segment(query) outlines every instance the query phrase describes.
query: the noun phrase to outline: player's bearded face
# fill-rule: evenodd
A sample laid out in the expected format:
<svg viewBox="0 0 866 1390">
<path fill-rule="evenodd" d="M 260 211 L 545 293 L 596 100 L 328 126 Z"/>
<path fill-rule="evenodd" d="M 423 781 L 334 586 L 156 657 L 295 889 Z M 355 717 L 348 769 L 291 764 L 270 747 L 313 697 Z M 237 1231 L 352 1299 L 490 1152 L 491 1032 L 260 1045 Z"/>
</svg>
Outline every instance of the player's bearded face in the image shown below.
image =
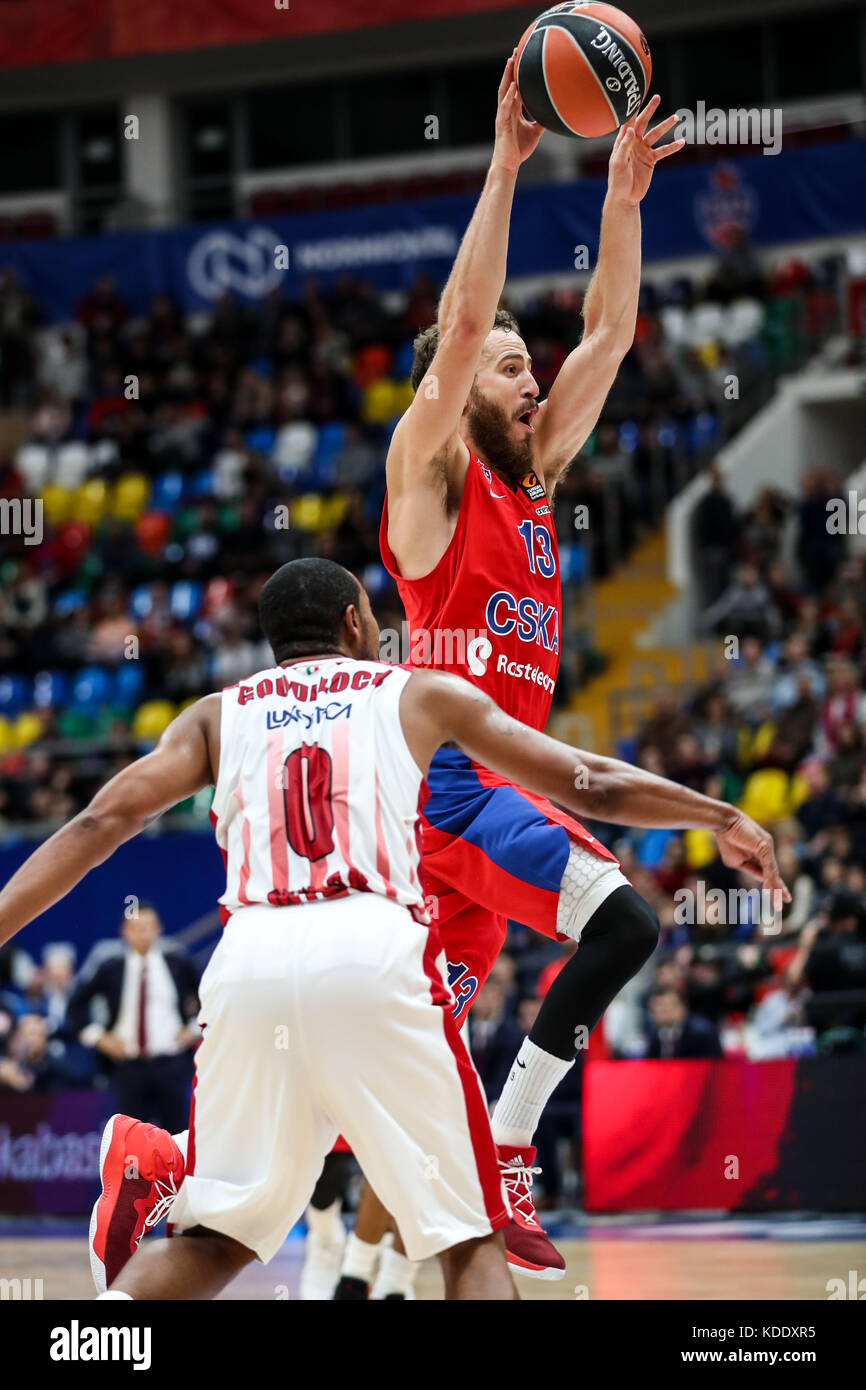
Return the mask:
<svg viewBox="0 0 866 1390">
<path fill-rule="evenodd" d="M 530 436 L 520 439 L 514 437 L 515 420 L 502 405 L 483 394 L 473 384 L 468 401 L 468 419 L 469 433 L 484 461 L 501 475 L 515 483 L 533 468 L 532 444 Z"/>
</svg>

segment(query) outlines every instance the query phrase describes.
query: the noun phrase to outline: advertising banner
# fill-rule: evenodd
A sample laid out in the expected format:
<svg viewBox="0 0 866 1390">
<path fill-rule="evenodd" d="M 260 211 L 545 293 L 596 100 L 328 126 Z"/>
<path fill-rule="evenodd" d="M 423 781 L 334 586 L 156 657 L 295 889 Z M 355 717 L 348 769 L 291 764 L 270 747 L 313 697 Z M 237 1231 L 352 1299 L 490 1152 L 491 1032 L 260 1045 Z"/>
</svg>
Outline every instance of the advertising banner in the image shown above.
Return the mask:
<svg viewBox="0 0 866 1390">
<path fill-rule="evenodd" d="M 478 198 L 462 194 L 328 211 L 141 232 L 3 244 L 0 267 L 12 266 L 40 301 L 51 321 L 72 319 L 79 302 L 100 275 L 112 274 L 134 313 L 144 313 L 156 293 L 170 293 L 185 312 L 209 310 L 226 291 L 253 302 L 275 289 L 294 298 L 307 278 L 326 284 L 349 273 L 387 291 L 407 287 L 420 271 L 445 280 Z M 644 262 L 715 253 L 732 226 L 741 227 L 756 247 L 866 231 L 866 141 L 852 141 L 765 156 L 759 153 L 680 167 L 665 167 L 642 208 Z M 511 277 L 570 272 L 594 264 L 606 178 L 517 190 L 510 229 L 508 273 Z"/>
<path fill-rule="evenodd" d="M 866 1210 L 866 1113 L 861 1102 L 866 1086 L 866 1057 L 758 1061 L 732 1060 L 601 1061 L 587 1064 L 584 1077 L 583 1108 L 584 1205 L 591 1212 L 715 1209 L 746 1212 L 776 1210 L 838 1212 Z"/>
</svg>

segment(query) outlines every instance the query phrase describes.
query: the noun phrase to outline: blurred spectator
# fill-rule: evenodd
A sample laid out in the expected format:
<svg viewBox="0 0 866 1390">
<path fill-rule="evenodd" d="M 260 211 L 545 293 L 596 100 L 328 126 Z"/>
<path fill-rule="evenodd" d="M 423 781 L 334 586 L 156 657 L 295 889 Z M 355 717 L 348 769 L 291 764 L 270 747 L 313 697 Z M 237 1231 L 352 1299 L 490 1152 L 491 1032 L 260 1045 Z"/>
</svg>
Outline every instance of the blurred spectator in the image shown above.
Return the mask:
<svg viewBox="0 0 866 1390">
<path fill-rule="evenodd" d="M 175 1132 L 187 1128 L 192 1067 L 191 1051 L 201 1038 L 195 1020 L 198 1010 L 198 973 L 190 959 L 179 949 L 166 950 L 161 942 L 162 926 L 156 909 L 140 903 L 137 915 L 124 921 L 120 930 L 127 949 L 104 960 L 92 974 L 78 983 L 68 1006 L 68 1025 L 84 1045 L 96 1048 L 109 1063 L 111 1082 L 121 1110 Z M 95 1001 L 101 1001 L 102 1020 L 90 1020 Z"/>
<path fill-rule="evenodd" d="M 689 1013 L 679 993 L 673 988 L 660 986 L 652 991 L 649 1000 L 650 1021 L 647 1032 L 646 1058 L 709 1058 L 721 1056 L 721 1046 L 717 1029 L 707 1020 L 698 1015 Z"/>
<path fill-rule="evenodd" d="M 0 1087 L 19 1092 L 40 1092 L 75 1087 L 77 1078 L 66 1065 L 61 1044 L 50 1042 L 48 1021 L 39 1014 L 24 1013 L 17 1018 L 9 1036 L 5 1056 L 0 1057 Z"/>
<path fill-rule="evenodd" d="M 829 532 L 827 503 L 838 494 L 838 481 L 829 469 L 817 468 L 806 474 L 802 482 L 802 497 L 798 513 L 799 531 L 797 545 L 797 557 L 803 571 L 808 589 L 814 594 L 820 593 L 834 577 L 844 552 L 844 537 Z"/>
<path fill-rule="evenodd" d="M 491 1106 L 499 1097 L 524 1036 L 518 1024 L 506 1014 L 505 1005 L 506 994 L 502 984 L 497 978 L 489 977 L 473 1000 L 467 1023 L 468 1045 L 483 1085 L 488 1102 Z"/>
<path fill-rule="evenodd" d="M 802 966 L 802 977 L 813 992 L 806 1006 L 807 1015 L 818 1033 L 820 1048 L 823 1036 L 831 1032 L 853 1031 L 859 1033 L 864 1046 L 857 1049 L 866 1051 L 866 1039 L 862 1036 L 866 1021 L 866 914 L 861 903 L 852 893 L 841 892 L 831 902 L 827 910 L 803 932 L 800 950 L 807 954 Z"/>
<path fill-rule="evenodd" d="M 696 560 L 695 568 L 701 587 L 701 609 L 707 609 L 715 604 L 727 587 L 738 544 L 739 534 L 733 503 L 725 489 L 722 475 L 718 465 L 714 464 L 707 470 L 711 488 L 705 492 L 695 507 L 692 525 L 692 537 Z"/>
<path fill-rule="evenodd" d="M 751 564 L 743 564 L 739 568 L 734 579 L 715 602 L 706 609 L 702 619 L 708 629 L 720 634 L 733 634 L 742 639 L 749 636 L 765 640 L 779 631 L 780 620 L 767 587 L 761 580 L 757 569 Z"/>
</svg>

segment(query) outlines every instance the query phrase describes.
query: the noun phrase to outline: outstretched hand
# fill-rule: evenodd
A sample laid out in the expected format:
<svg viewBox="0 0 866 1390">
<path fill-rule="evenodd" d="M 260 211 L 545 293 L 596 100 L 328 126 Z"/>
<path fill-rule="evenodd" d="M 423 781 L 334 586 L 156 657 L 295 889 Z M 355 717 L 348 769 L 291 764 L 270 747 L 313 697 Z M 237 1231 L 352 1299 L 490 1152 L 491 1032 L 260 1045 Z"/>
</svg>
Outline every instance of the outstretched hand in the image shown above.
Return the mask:
<svg viewBox="0 0 866 1390">
<path fill-rule="evenodd" d="M 776 859 L 774 844 L 770 834 L 744 813 L 739 813 L 727 829 L 716 834 L 722 861 L 727 867 L 741 871 L 760 881 L 764 890 L 781 893 L 781 903 L 790 903 L 791 895 L 781 876 Z"/>
<path fill-rule="evenodd" d="M 515 77 L 515 49 L 507 62 L 498 91 L 498 106 L 496 120 L 493 162 L 502 167 L 515 171 L 531 154 L 539 142 L 544 129 L 539 123 L 527 120 L 522 113 L 522 103 Z"/>
<path fill-rule="evenodd" d="M 637 205 L 647 192 L 656 165 L 665 158 L 679 151 L 686 143 L 682 137 L 656 149 L 656 142 L 675 126 L 679 118 L 675 113 L 651 129 L 647 129 L 650 119 L 658 108 L 661 98 L 656 93 L 641 111 L 622 125 L 615 140 L 609 164 L 608 190 L 615 199 L 629 205 Z"/>
</svg>

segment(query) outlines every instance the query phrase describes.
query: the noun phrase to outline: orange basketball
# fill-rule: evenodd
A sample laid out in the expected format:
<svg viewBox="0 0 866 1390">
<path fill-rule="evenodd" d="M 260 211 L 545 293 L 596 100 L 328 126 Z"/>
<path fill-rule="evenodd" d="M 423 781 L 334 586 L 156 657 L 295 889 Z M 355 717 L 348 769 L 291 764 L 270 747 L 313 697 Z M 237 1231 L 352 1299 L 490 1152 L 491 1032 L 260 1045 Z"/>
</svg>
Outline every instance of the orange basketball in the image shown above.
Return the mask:
<svg viewBox="0 0 866 1390">
<path fill-rule="evenodd" d="M 585 3 L 562 3 L 544 12 L 524 31 L 516 54 L 516 80 L 523 105 L 530 116 L 552 132 L 569 136 L 597 137 L 614 132 L 642 107 L 650 84 L 652 65 L 648 42 L 637 24 L 623 11 L 611 5 L 590 0 Z"/>
</svg>

